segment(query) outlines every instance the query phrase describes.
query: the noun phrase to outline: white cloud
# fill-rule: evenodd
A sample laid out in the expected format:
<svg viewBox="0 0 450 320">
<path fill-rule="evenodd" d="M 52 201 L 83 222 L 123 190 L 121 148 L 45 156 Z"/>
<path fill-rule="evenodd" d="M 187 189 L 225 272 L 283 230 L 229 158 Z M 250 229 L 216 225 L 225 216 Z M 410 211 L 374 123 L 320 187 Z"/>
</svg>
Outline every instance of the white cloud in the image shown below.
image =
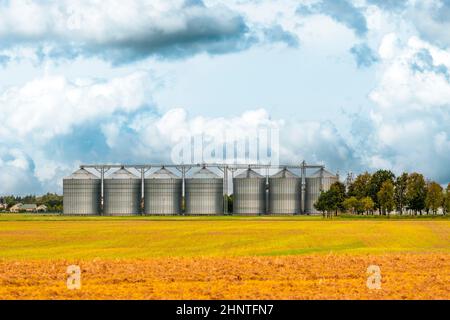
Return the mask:
<svg viewBox="0 0 450 320">
<path fill-rule="evenodd" d="M 450 3 L 445 0 L 428 0 L 426 1 L 412 1 L 413 4 L 408 11 L 406 18 L 412 21 L 422 38 L 434 44 L 444 48 L 450 46 L 450 34 L 448 31 L 450 28 Z"/>
<path fill-rule="evenodd" d="M 342 169 L 348 169 L 359 166 L 359 160 L 351 148 L 340 135 L 332 123 L 328 122 L 305 122 L 298 119 L 272 119 L 269 113 L 263 109 L 259 109 L 247 111 L 238 116 L 232 117 L 204 117 L 200 116 L 190 117 L 185 109 L 180 108 L 171 110 L 159 117 L 149 114 L 141 114 L 127 122 L 110 124 L 115 128 L 109 132 L 105 132 L 107 141 L 115 140 L 116 144 L 110 147 L 120 149 L 127 148 L 124 152 L 132 154 L 134 158 L 149 162 L 154 161 L 165 162 L 170 161 L 172 149 L 186 137 L 202 135 L 206 141 L 224 141 L 225 136 L 244 137 L 255 136 L 258 129 L 270 128 L 279 130 L 280 142 L 280 163 L 299 163 L 304 159 L 310 162 L 319 162 L 331 165 L 333 170 Z M 124 140 L 115 138 L 125 135 L 131 129 L 131 136 L 136 138 L 132 144 L 128 143 L 125 148 Z"/>
<path fill-rule="evenodd" d="M 30 47 L 40 54 L 56 57 L 70 58 L 78 56 L 99 56 L 115 63 L 124 63 L 144 58 L 151 55 L 182 56 L 200 52 L 218 53 L 238 50 L 248 46 L 247 29 L 245 22 L 241 16 L 224 5 L 206 6 L 200 1 L 176 0 L 172 1 L 156 0 L 132 0 L 128 1 L 114 0 L 86 0 L 74 2 L 69 0 L 59 1 L 0 1 L 0 37 L 7 54 L 17 47 Z"/>
<path fill-rule="evenodd" d="M 97 153 L 100 131 L 95 127 L 103 128 L 110 138 L 104 142 L 113 145 L 112 137 L 113 127 L 102 126 L 103 122 L 112 117 L 118 122 L 124 115 L 128 115 L 150 105 L 152 86 L 154 82 L 148 72 L 138 71 L 128 75 L 108 80 L 88 79 L 77 79 L 70 81 L 62 76 L 47 75 L 28 82 L 21 86 L 9 87 L 0 93 L 0 111 L 3 116 L 0 132 L 0 154 L 1 188 L 0 192 L 29 192 L 36 190 L 54 189 L 60 187 L 60 178 L 73 168 L 73 164 L 87 156 Z M 87 134 L 79 136 L 78 130 L 85 127 L 90 130 Z M 77 156 L 64 154 L 72 148 L 76 150 Z M 93 138 L 98 141 L 90 143 Z"/>
<path fill-rule="evenodd" d="M 22 139 L 40 141 L 50 139 L 56 135 L 67 134 L 76 126 L 98 118 L 105 117 L 119 111 L 127 113 L 132 112 L 145 105 L 151 104 L 151 81 L 147 72 L 136 72 L 127 76 L 102 82 L 84 81 L 80 80 L 71 82 L 62 76 L 46 76 L 31 81 L 19 87 L 11 87 L 0 94 L 0 110 L 5 117 L 0 134 L 0 139 Z"/>
<path fill-rule="evenodd" d="M 13 193 L 18 194 L 39 192 L 43 191 L 39 182 L 33 174 L 34 167 L 31 159 L 21 150 L 17 148 L 7 148 L 0 145 L 0 195 Z"/>
<path fill-rule="evenodd" d="M 350 149 L 331 123 L 303 122 L 296 120 L 273 119 L 265 109 L 250 110 L 233 117 L 220 117 L 190 116 L 188 110 L 182 108 L 172 109 L 160 115 L 152 108 L 145 108 L 150 102 L 154 84 L 147 72 L 136 72 L 130 75 L 105 81 L 92 79 L 78 79 L 70 81 L 61 76 L 46 76 L 31 81 L 21 86 L 8 88 L 0 94 L 0 107 L 2 114 L 6 115 L 0 134 L 5 150 L 9 150 L 6 157 L 0 157 L 1 182 L 4 186 L 0 193 L 16 193 L 48 191 L 61 191 L 61 179 L 82 162 L 170 162 L 172 148 L 187 136 L 203 134 L 207 138 L 222 138 L 224 133 L 245 136 L 255 134 L 258 128 L 279 128 L 281 137 L 281 162 L 299 163 L 303 159 L 313 162 L 318 160 L 335 164 L 334 169 L 343 164 L 349 165 Z M 27 183 L 31 188 L 19 188 Z"/>
<path fill-rule="evenodd" d="M 380 46 L 380 55 L 382 62 L 378 84 L 375 89 L 371 92 L 370 97 L 375 106 L 371 113 L 372 122 L 374 129 L 372 135 L 373 150 L 368 159 L 369 164 L 376 167 L 382 165 L 400 172 L 405 170 L 414 171 L 420 171 L 432 179 L 436 179 L 443 183 L 450 179 L 450 171 L 447 165 L 450 160 L 450 153 L 443 150 L 448 150 L 449 142 L 450 128 L 448 124 L 450 120 L 450 53 L 416 37 L 411 37 L 402 44 L 394 34 L 388 34 L 383 40 Z"/>
</svg>

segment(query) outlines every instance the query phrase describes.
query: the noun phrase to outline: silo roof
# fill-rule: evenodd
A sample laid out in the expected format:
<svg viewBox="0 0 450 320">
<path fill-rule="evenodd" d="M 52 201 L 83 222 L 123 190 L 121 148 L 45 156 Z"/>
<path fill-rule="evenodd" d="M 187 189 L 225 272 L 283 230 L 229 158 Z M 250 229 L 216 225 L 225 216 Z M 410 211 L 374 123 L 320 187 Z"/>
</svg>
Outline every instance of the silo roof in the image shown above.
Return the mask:
<svg viewBox="0 0 450 320">
<path fill-rule="evenodd" d="M 251 169 L 247 169 L 247 170 L 236 176 L 235 178 L 239 179 L 248 178 L 263 178 L 265 177 Z"/>
<path fill-rule="evenodd" d="M 326 178 L 335 178 L 336 176 L 336 175 L 324 169 L 323 170 L 323 177 Z M 320 169 L 314 173 L 308 177 L 315 178 L 321 177 L 321 171 Z"/>
<path fill-rule="evenodd" d="M 180 179 L 180 177 L 179 177 L 164 167 L 162 168 L 148 176 L 148 178 L 153 179 Z"/>
<path fill-rule="evenodd" d="M 73 173 L 73 174 L 65 178 L 66 179 L 87 179 L 85 180 L 94 179 L 100 179 L 100 178 L 83 168 L 81 168 Z"/>
<path fill-rule="evenodd" d="M 200 179 L 210 179 L 208 178 L 215 179 L 220 178 L 219 176 L 208 169 L 207 168 L 203 168 L 197 172 L 194 174 L 193 174 L 191 178 Z"/>
<path fill-rule="evenodd" d="M 138 179 L 140 178 L 126 169 L 122 167 L 122 168 L 107 177 L 107 179 Z"/>
<path fill-rule="evenodd" d="M 270 177 L 272 178 L 299 178 L 299 177 L 287 169 L 286 168 L 275 174 Z"/>
</svg>

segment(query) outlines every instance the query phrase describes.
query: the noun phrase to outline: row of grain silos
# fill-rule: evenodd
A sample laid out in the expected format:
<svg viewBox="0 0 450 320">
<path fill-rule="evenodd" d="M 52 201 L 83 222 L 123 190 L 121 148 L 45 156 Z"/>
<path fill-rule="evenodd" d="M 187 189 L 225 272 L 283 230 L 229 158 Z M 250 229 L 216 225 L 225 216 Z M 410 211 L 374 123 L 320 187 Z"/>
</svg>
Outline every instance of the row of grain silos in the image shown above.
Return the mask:
<svg viewBox="0 0 450 320">
<path fill-rule="evenodd" d="M 144 215 L 182 215 L 182 179 L 167 169 L 163 168 L 144 179 L 144 194 L 142 198 L 142 180 L 138 177 L 123 167 L 116 172 L 104 179 L 104 194 L 103 215 L 115 216 L 140 215 L 141 199 L 144 198 Z M 233 178 L 233 215 L 259 215 L 263 214 L 294 215 L 301 213 L 301 189 L 302 183 L 301 178 L 286 169 L 270 177 L 267 182 L 265 177 L 250 169 Z M 185 215 L 218 215 L 223 214 L 223 179 L 206 168 L 202 168 L 192 176 L 185 179 Z M 63 180 L 64 198 L 64 215 L 99 215 L 101 211 L 101 179 L 83 168 Z M 337 177 L 324 170 L 320 170 L 306 179 L 305 206 L 304 212 L 310 214 L 317 213 L 314 206 L 322 190 L 328 190 L 332 183 L 337 182 Z"/>
</svg>

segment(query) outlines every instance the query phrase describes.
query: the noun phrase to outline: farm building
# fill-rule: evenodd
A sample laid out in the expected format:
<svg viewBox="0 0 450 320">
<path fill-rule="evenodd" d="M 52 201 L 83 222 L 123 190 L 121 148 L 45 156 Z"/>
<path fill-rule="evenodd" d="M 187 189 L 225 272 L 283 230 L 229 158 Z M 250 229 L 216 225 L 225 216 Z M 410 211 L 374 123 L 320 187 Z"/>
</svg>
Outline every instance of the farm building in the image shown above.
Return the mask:
<svg viewBox="0 0 450 320">
<path fill-rule="evenodd" d="M 304 162 L 300 165 L 282 166 L 280 171 L 280 166 L 262 165 L 223 165 L 219 164 L 175 165 L 99 165 L 81 166 L 79 170 L 63 180 L 64 192 L 64 214 L 69 215 L 220 215 L 226 214 L 245 215 L 282 215 L 319 214 L 314 205 L 322 191 L 327 191 L 334 182 L 339 181 L 339 176 L 327 171 L 323 165 L 308 165 Z M 233 195 L 233 212 L 228 211 L 228 193 Z M 145 173 L 153 169 L 158 170 L 147 177 Z M 39 208 L 28 208 L 33 211 Z M 312 174 L 311 169 L 316 169 Z"/>
</svg>

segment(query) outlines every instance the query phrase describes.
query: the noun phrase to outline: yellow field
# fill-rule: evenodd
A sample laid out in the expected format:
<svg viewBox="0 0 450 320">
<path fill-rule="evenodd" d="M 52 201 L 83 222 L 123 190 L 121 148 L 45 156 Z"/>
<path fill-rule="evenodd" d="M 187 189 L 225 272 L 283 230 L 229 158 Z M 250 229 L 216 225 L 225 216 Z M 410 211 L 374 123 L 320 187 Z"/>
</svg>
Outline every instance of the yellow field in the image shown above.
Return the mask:
<svg viewBox="0 0 450 320">
<path fill-rule="evenodd" d="M 450 221 L 446 219 L 426 220 L 421 219 L 407 220 L 343 220 L 326 221 L 319 218 L 150 218 L 79 218 L 0 216 L 0 297 L 4 299 L 269 299 L 387 299 L 450 299 Z M 79 265 L 82 270 L 82 289 L 69 291 L 66 286 L 66 269 L 68 265 Z M 380 265 L 382 278 L 382 290 L 369 290 L 366 285 L 368 265 Z"/>
</svg>

